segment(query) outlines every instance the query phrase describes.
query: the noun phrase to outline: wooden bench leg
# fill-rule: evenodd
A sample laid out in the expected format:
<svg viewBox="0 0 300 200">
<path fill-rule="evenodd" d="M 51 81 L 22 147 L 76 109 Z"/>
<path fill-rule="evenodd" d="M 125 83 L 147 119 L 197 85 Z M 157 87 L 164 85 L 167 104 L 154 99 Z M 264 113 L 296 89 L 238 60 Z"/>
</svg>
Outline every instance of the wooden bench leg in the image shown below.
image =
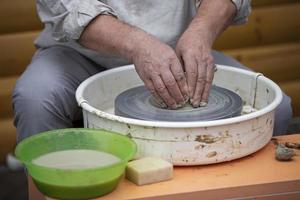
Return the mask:
<svg viewBox="0 0 300 200">
<path fill-rule="evenodd" d="M 28 177 L 28 190 L 29 200 L 46 200 L 46 198 L 36 187 L 31 177 L 29 175 Z"/>
</svg>

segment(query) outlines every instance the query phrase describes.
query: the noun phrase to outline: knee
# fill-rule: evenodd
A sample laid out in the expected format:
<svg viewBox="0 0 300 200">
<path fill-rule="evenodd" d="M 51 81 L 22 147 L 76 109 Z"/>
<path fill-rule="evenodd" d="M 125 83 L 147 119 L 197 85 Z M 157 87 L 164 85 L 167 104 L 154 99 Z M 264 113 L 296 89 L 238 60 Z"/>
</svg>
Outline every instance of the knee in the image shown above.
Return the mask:
<svg viewBox="0 0 300 200">
<path fill-rule="evenodd" d="M 12 99 L 14 115 L 15 119 L 15 125 L 17 125 L 19 120 L 26 119 L 36 120 L 41 113 L 46 111 L 44 110 L 46 109 L 42 109 L 47 102 L 47 98 L 49 101 L 51 98 L 51 94 L 47 91 L 47 87 L 44 87 L 42 82 L 33 77 L 32 79 L 28 80 L 29 79 L 23 76 L 21 76 L 17 82 L 13 91 Z"/>
<path fill-rule="evenodd" d="M 34 99 L 36 99 L 37 94 L 36 92 L 32 92 L 34 91 L 37 84 L 28 85 L 24 79 L 22 79 L 22 75 L 17 81 L 13 91 L 12 98 L 13 104 L 13 108 L 16 115 L 16 111 L 20 110 L 22 108 L 23 111 L 25 108 L 31 109 L 28 107 L 33 107 L 33 102 Z M 29 103 L 26 103 L 26 108 L 24 104 L 25 101 Z M 30 105 L 30 101 L 32 104 L 32 105 Z"/>
<path fill-rule="evenodd" d="M 14 114 L 15 114 L 15 120 L 19 120 L 20 116 L 27 117 L 31 117 L 37 121 L 38 116 L 43 116 L 50 113 L 59 114 L 60 110 L 62 110 L 57 108 L 62 104 L 61 101 L 63 101 L 63 96 L 66 92 L 66 88 L 63 77 L 51 74 L 43 73 L 39 71 L 30 70 L 30 65 L 29 70 L 25 71 L 16 83 L 13 93 L 12 97 Z"/>
<path fill-rule="evenodd" d="M 45 111 L 42 107 L 43 102 L 39 92 L 34 92 L 39 90 L 40 85 L 36 83 L 28 84 L 29 82 L 21 76 L 17 82 L 14 89 L 12 97 L 13 108 L 14 114 L 14 124 L 17 130 L 17 141 L 19 142 L 25 138 L 42 131 L 38 128 L 33 128 L 38 126 L 42 120 L 43 113 Z"/>
<path fill-rule="evenodd" d="M 39 103 L 51 97 L 48 87 L 46 87 L 45 80 L 42 80 L 42 78 L 37 76 L 38 77 L 26 77 L 26 75 L 25 75 L 23 76 L 22 76 L 18 79 L 14 88 L 12 97 L 13 103 L 14 108 L 18 108 L 19 104 L 19 102 L 27 102 L 26 106 L 33 107 L 39 102 Z M 24 107 L 23 104 L 22 107 Z"/>
<path fill-rule="evenodd" d="M 62 113 L 64 109 L 61 108 L 61 104 L 60 99 L 57 98 L 57 93 L 61 92 L 62 87 L 58 87 L 60 83 L 49 83 L 47 79 L 42 80 L 41 81 L 42 77 L 33 77 L 29 81 L 27 77 L 21 77 L 17 82 L 14 89 L 13 94 L 13 98 L 14 124 L 17 129 L 17 140 L 20 141 L 25 138 L 37 133 L 56 128 L 63 128 L 70 125 L 68 119 L 64 117 Z"/>
</svg>

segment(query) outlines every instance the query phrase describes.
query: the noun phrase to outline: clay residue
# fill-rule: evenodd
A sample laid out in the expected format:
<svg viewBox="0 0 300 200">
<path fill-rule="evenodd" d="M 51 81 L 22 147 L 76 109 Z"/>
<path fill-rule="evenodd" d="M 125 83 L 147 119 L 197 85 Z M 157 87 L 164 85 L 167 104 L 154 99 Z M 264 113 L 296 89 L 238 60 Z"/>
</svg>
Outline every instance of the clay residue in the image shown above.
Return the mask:
<svg viewBox="0 0 300 200">
<path fill-rule="evenodd" d="M 285 146 L 288 148 L 296 149 L 300 149 L 300 143 L 292 142 L 285 142 Z"/>
<path fill-rule="evenodd" d="M 217 154 L 217 152 L 215 151 L 211 151 L 213 152 L 210 152 L 205 156 L 209 158 L 216 156 Z"/>
<path fill-rule="evenodd" d="M 277 138 L 272 137 L 271 140 L 272 143 L 277 146 L 279 143 Z"/>
<path fill-rule="evenodd" d="M 280 161 L 287 161 L 292 160 L 292 157 L 296 155 L 295 151 L 291 148 L 286 147 L 284 144 L 278 144 L 276 149 L 275 156 L 276 154 L 276 159 Z"/>
<path fill-rule="evenodd" d="M 197 137 L 196 135 L 195 141 L 201 142 L 209 144 L 214 143 L 220 140 L 220 137 L 216 137 L 211 135 L 198 135 Z"/>
<path fill-rule="evenodd" d="M 242 108 L 241 116 L 242 115 L 243 115 L 251 113 L 258 111 L 259 110 L 249 105 L 244 105 Z"/>
<path fill-rule="evenodd" d="M 204 144 L 200 144 L 194 147 L 196 148 L 193 149 L 197 150 L 202 149 L 206 146 Z"/>
<path fill-rule="evenodd" d="M 296 152 L 298 150 L 300 150 L 300 143 L 294 142 L 285 142 L 281 141 L 277 138 L 272 138 L 271 140 L 274 145 L 276 146 L 275 157 L 277 160 L 282 161 L 288 161 L 292 160 L 295 155 L 297 155 Z"/>
<path fill-rule="evenodd" d="M 127 137 L 132 138 L 132 136 L 130 132 L 129 131 L 126 135 Z"/>
</svg>

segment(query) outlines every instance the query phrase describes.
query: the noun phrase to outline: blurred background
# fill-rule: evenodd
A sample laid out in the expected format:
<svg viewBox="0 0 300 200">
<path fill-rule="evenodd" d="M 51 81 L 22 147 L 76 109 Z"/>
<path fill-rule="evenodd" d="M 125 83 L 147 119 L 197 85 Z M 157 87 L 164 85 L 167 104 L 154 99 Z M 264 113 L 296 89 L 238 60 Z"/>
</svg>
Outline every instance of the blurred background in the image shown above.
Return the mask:
<svg viewBox="0 0 300 200">
<path fill-rule="evenodd" d="M 214 48 L 234 57 L 245 65 L 256 71 L 260 72 L 274 81 L 291 97 L 294 114 L 294 118 L 290 121 L 289 133 L 300 133 L 300 0 L 252 0 L 252 13 L 247 24 L 242 26 L 230 27 L 215 43 Z M 16 80 L 28 65 L 35 50 L 33 43 L 43 26 L 36 15 L 35 0 L 0 0 L 0 7 L 0 104 L 0 125 L 1 129 L 0 136 L 0 199 L 27 199 L 27 187 L 24 173 L 21 171 L 9 169 L 6 164 L 7 154 L 14 151 L 15 143 L 16 131 L 13 125 L 13 117 L 11 97 L 13 88 Z"/>
</svg>

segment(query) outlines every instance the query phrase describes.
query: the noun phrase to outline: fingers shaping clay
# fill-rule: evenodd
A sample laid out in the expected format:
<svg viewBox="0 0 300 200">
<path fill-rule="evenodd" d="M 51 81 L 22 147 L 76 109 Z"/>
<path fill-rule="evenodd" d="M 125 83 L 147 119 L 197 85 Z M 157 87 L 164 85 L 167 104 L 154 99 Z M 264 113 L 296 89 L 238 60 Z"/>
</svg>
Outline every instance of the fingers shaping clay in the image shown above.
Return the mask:
<svg viewBox="0 0 300 200">
<path fill-rule="evenodd" d="M 127 164 L 126 171 L 126 178 L 134 183 L 138 185 L 142 185 L 154 183 L 168 180 L 172 179 L 173 175 L 173 165 L 170 163 L 162 159 L 154 157 L 146 157 L 141 159 L 132 161 Z"/>
</svg>

